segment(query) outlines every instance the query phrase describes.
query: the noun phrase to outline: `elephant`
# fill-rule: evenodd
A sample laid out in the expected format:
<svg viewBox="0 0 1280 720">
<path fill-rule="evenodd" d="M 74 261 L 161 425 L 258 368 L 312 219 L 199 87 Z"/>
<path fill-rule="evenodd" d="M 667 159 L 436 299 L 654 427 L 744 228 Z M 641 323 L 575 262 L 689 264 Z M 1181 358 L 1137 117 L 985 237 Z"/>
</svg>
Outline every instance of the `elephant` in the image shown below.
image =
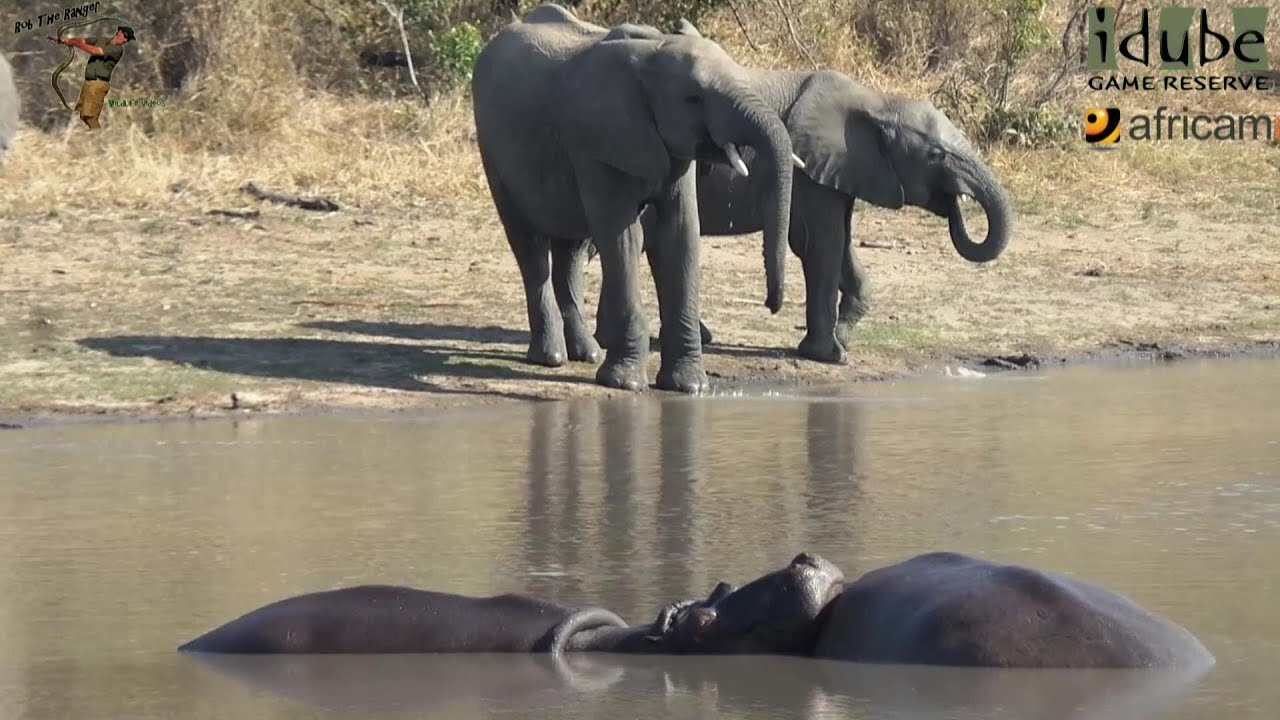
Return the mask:
<svg viewBox="0 0 1280 720">
<path fill-rule="evenodd" d="M 600 350 L 580 315 L 582 255 L 591 241 L 601 256 L 602 292 L 616 311 L 613 321 L 601 329 L 609 349 L 594 378 L 599 385 L 639 391 L 647 386 L 645 363 L 648 336 L 640 303 L 637 273 L 642 238 L 638 218 L 642 206 L 652 206 L 651 247 L 662 255 L 661 364 L 655 385 L 659 388 L 697 394 L 707 387 L 699 333 L 699 229 L 693 162 L 723 163 L 747 173 L 741 153 L 753 149 L 758 174 L 764 176 L 761 198 L 766 254 L 767 306 L 776 313 L 784 300 L 785 239 L 789 234 L 792 170 L 795 158 L 783 120 L 749 83 L 750 73 L 714 42 L 684 32 L 640 38 L 584 22 L 562 7 L 548 2 L 498 31 L 477 56 L 471 85 L 477 141 L 490 194 L 523 278 L 531 337 L 526 360 L 555 367 L 569 360 L 597 361 Z"/>
<path fill-rule="evenodd" d="M 952 552 L 930 552 L 872 571 L 845 585 L 836 566 L 815 554 L 804 557 L 810 568 L 807 584 L 783 589 L 757 580 L 737 590 L 721 582 L 706 600 L 674 602 L 661 628 L 667 648 L 679 654 L 777 653 L 876 664 L 1022 668 L 1208 668 L 1216 659 L 1191 632 L 1141 607 L 1128 598 L 1084 580 Z"/>
<path fill-rule="evenodd" d="M 16 132 L 19 120 L 20 104 L 19 97 L 12 76 L 12 71 L 4 55 L 0 52 L 0 162 L 2 162 Z"/>
<path fill-rule="evenodd" d="M 630 654 L 699 652 L 699 644 L 687 641 L 687 622 L 676 632 L 676 618 L 697 603 L 688 600 L 663 607 L 652 623 L 629 625 L 613 613 L 600 607 L 568 608 L 533 596 L 511 593 L 489 597 L 473 597 L 392 585 L 363 585 L 297 595 L 262 606 L 184 643 L 178 649 L 181 653 L 254 654 L 536 653 L 557 656 L 570 651 L 604 651 Z M 769 603 L 769 626 L 740 629 L 740 642 L 788 648 L 787 636 L 800 635 L 826 601 L 834 565 L 802 553 L 789 565 L 746 586 L 723 606 L 737 608 L 740 601 Z M 719 603 L 732 588 L 723 582 L 707 600 Z M 739 616 L 749 615 L 745 606 Z"/>
<path fill-rule="evenodd" d="M 752 68 L 748 84 L 784 119 L 802 170 L 793 180 L 789 245 L 802 262 L 806 286 L 806 332 L 797 349 L 800 357 L 844 365 L 855 325 L 869 309 L 866 275 L 852 248 L 852 213 L 857 199 L 885 208 L 919 207 L 948 219 L 951 241 L 962 258 L 979 264 L 997 259 L 1008 244 L 1011 228 L 1009 201 L 1001 183 L 963 133 L 929 101 L 879 93 L 834 70 L 800 71 Z M 705 236 L 749 234 L 761 230 L 762 218 L 756 202 L 756 156 L 750 152 L 742 154 L 751 174 L 735 174 L 718 165 L 698 162 L 696 184 L 700 229 Z M 986 213 L 989 231 L 982 242 L 974 242 L 966 229 L 959 201 L 969 196 L 977 200 Z M 597 310 L 597 328 L 609 326 L 607 299 L 602 293 Z M 648 231 L 654 221 L 648 208 L 640 218 L 645 232 L 645 252 L 649 252 Z M 628 27 L 638 37 L 658 36 L 659 30 L 644 25 Z M 672 32 L 699 37 L 696 28 L 683 20 Z M 712 333 L 699 319 L 702 343 L 711 343 Z M 666 279 L 654 268 L 655 287 Z"/>
</svg>

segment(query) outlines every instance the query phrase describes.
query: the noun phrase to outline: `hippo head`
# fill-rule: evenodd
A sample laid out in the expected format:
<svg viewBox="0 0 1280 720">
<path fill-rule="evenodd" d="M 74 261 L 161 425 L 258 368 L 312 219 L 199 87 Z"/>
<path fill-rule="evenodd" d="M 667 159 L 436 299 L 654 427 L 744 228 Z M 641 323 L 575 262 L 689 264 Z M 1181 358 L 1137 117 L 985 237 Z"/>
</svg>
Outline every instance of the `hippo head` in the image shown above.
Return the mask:
<svg viewBox="0 0 1280 720">
<path fill-rule="evenodd" d="M 736 590 L 721 582 L 706 600 L 682 605 L 672 617 L 667 618 L 662 644 L 675 652 L 717 654 L 746 654 L 763 653 L 806 654 L 812 651 L 821 628 L 820 617 L 825 609 L 843 590 L 843 572 L 833 564 L 816 554 L 800 553 L 786 567 L 763 576 Z"/>
</svg>

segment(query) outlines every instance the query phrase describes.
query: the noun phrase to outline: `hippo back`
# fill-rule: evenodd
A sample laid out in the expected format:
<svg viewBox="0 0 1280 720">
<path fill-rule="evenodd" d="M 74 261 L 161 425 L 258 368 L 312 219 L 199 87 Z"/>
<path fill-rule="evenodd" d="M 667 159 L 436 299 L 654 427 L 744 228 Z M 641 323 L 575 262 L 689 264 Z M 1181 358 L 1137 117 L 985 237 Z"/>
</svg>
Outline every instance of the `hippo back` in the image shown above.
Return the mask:
<svg viewBox="0 0 1280 720">
<path fill-rule="evenodd" d="M 1129 599 L 1090 582 L 1016 566 L 998 564 L 956 553 L 929 553 L 870 572 L 848 586 L 835 604 L 819 639 L 815 656 L 866 662 L 963 666 L 1096 668 L 1173 667 L 1211 665 L 1214 658 L 1200 642 L 1185 629 L 1142 608 Z"/>
</svg>

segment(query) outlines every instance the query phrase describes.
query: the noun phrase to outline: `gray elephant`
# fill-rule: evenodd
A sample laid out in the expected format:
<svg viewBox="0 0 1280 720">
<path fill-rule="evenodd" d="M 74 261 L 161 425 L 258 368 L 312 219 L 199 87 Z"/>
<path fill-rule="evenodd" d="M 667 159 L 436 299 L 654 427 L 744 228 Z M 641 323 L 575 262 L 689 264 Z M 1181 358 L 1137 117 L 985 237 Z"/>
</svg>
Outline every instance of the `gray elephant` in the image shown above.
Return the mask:
<svg viewBox="0 0 1280 720">
<path fill-rule="evenodd" d="M 898 209 L 911 204 L 948 219 L 952 243 L 963 258 L 978 264 L 996 259 L 1006 247 L 1010 233 L 1010 207 L 1003 187 L 961 131 L 929 102 L 879 93 L 836 71 L 750 70 L 750 85 L 784 120 L 803 168 L 794 181 L 789 246 L 802 261 L 806 285 L 806 334 L 798 348 L 801 357 L 844 364 L 854 326 L 869 308 L 865 273 L 854 253 L 851 240 L 853 203 L 858 198 L 880 207 Z M 750 175 L 737 175 L 718 165 L 698 163 L 696 179 L 700 225 L 703 235 L 733 235 L 757 232 L 762 228 L 761 211 L 753 199 L 758 193 L 755 154 L 743 153 Z M 985 210 L 989 228 L 983 243 L 974 242 L 965 228 L 959 201 L 968 195 L 976 199 Z M 597 327 L 607 326 L 608 303 L 602 294 L 597 311 Z M 630 32 L 641 37 L 660 33 L 650 26 L 630 26 Z M 697 29 L 683 21 L 673 32 L 697 36 Z M 647 208 L 641 219 L 646 232 L 653 221 Z M 700 322 L 703 343 L 711 342 L 711 332 Z M 655 284 L 660 285 L 663 275 L 655 270 Z"/>
<path fill-rule="evenodd" d="M 560 6 L 545 3 L 497 33 L 477 56 L 472 83 L 474 116 L 481 158 L 494 204 L 523 277 L 531 336 L 527 357 L 531 362 L 554 366 L 567 360 L 597 360 L 599 351 L 581 316 L 581 261 L 591 238 L 600 254 L 603 277 L 602 292 L 616 311 L 612 322 L 599 329 L 609 348 L 595 380 L 606 386 L 639 390 L 647 384 L 645 369 L 648 336 L 641 310 L 637 271 L 642 239 L 638 216 L 643 205 L 653 206 L 649 245 L 663 258 L 659 307 L 662 324 L 658 388 L 697 393 L 707 386 L 699 334 L 699 225 L 692 163 L 696 160 L 725 163 L 747 172 L 739 148 L 753 148 L 759 176 L 766 252 L 767 304 L 775 313 L 783 301 L 783 267 L 789 230 L 793 153 L 790 138 L 778 114 L 749 82 L 751 75 L 715 43 L 695 35 L 675 34 L 641 38 L 582 22 Z"/>
<path fill-rule="evenodd" d="M 3 54 L 0 54 L 0 160 L 2 162 L 16 132 L 19 119 L 20 104 L 18 95 L 13 81 L 10 67 Z"/>
</svg>

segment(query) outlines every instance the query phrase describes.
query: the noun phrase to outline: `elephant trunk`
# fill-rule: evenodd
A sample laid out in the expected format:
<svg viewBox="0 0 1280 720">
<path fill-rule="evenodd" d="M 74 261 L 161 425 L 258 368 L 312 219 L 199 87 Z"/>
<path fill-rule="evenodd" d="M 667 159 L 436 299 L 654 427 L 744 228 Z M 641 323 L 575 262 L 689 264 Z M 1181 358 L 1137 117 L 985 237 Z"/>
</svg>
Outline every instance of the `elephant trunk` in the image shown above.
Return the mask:
<svg viewBox="0 0 1280 720">
<path fill-rule="evenodd" d="M 959 254 L 968 261 L 978 263 L 990 262 L 1000 255 L 1008 243 L 1010 227 L 1010 213 L 1008 199 L 1003 189 L 990 170 L 979 163 L 975 163 L 969 186 L 974 197 L 983 208 L 988 222 L 988 231 L 982 243 L 976 243 L 969 237 L 960 208 L 959 196 L 955 195 L 950 198 L 951 203 L 948 209 L 948 220 L 950 235 L 954 246 Z"/>
<path fill-rule="evenodd" d="M 776 112 L 768 107 L 763 100 L 751 92 L 738 89 L 733 95 L 733 119 L 723 140 L 731 146 L 738 143 L 752 146 L 757 158 L 755 169 L 764 179 L 760 186 L 761 190 L 764 250 L 767 292 L 766 305 L 773 314 L 781 309 L 784 299 L 784 274 L 789 231 L 793 163 L 797 162 L 793 153 L 789 133 Z M 726 151 L 729 160 L 741 173 L 745 169 L 740 158 L 736 160 Z"/>
</svg>

